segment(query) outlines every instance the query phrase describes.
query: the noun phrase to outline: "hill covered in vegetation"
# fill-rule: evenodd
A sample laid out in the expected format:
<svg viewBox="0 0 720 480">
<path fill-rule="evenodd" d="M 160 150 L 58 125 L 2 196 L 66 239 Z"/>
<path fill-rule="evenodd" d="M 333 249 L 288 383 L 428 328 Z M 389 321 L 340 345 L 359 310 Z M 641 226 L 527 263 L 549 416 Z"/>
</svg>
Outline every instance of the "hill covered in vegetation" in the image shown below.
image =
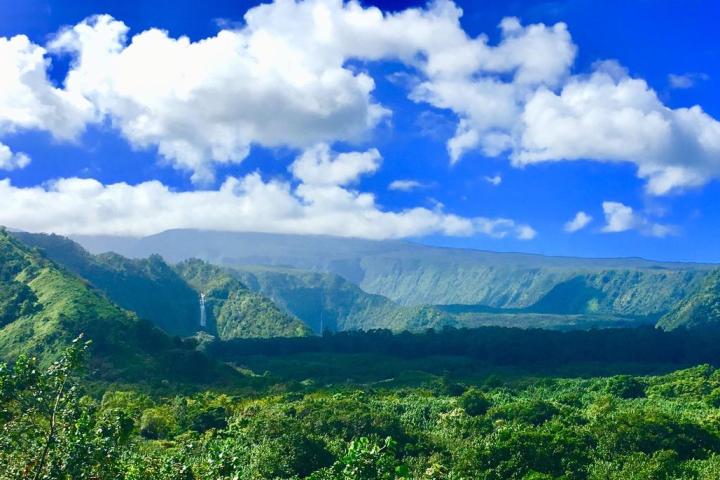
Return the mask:
<svg viewBox="0 0 720 480">
<path fill-rule="evenodd" d="M 193 261 L 193 274 L 186 266 L 172 267 L 155 253 L 146 258 L 129 259 L 112 252 L 92 255 L 65 237 L 17 233 L 19 237 L 46 250 L 50 256 L 103 290 L 111 299 L 174 334 L 191 335 L 198 331 L 199 292 L 212 288 L 214 275 L 223 286 L 212 299 L 207 332 L 225 338 L 304 335 L 314 332 L 376 329 L 422 331 L 426 328 L 500 326 L 528 328 L 577 329 L 654 325 L 681 301 L 699 291 L 710 271 L 709 266 L 650 262 L 637 259 L 593 260 L 436 249 L 398 242 L 376 242 L 328 237 L 311 237 L 329 252 L 323 267 L 311 264 L 315 250 L 294 236 L 177 231 L 146 239 L 114 239 L 111 246 L 126 253 L 156 249 L 175 260 L 189 251 L 188 240 L 199 236 L 201 241 L 194 251 L 204 258 L 221 263 L 227 268 L 205 264 L 203 275 L 196 271 L 203 264 Z M 441 284 L 467 274 L 468 283 L 456 287 L 471 296 L 490 300 L 490 304 L 440 303 L 402 304 L 380 294 L 369 293 L 346 278 L 356 276 L 342 259 L 350 255 L 363 259 L 358 265 L 403 263 L 412 267 L 398 266 L 390 283 L 417 282 L 415 291 L 431 290 L 430 298 L 436 298 Z M 299 262 L 314 271 L 279 265 L 241 265 L 238 258 L 221 256 L 224 250 L 237 253 L 237 246 L 223 247 L 219 240 L 253 238 L 265 246 L 241 242 L 248 250 L 241 259 L 270 263 L 294 259 L 310 250 L 310 258 Z M 487 267 L 493 276 L 468 274 L 469 270 Z M 440 270 L 416 276 L 419 271 L 443 264 Z M 419 260 L 417 249 L 429 254 L 428 259 Z M 263 248 L 279 257 L 258 255 Z M 672 324 L 666 319 L 658 325 L 670 329 Z M 333 269 L 345 272 L 345 276 L 328 271 Z M 281 245 L 289 245 L 289 250 L 280 252 Z M 424 287 L 426 279 L 432 279 L 432 285 Z M 470 259 L 468 265 L 456 263 Z"/>
<path fill-rule="evenodd" d="M 218 337 L 224 340 L 236 338 L 267 337 L 284 337 L 305 336 L 311 333 L 310 328 L 297 318 L 282 311 L 269 299 L 257 293 L 252 292 L 239 280 L 224 268 L 212 265 L 200 260 L 195 259 L 182 262 L 174 267 L 175 271 L 197 291 L 204 292 L 206 296 L 208 320 L 209 324 L 213 325 Z"/>
<path fill-rule="evenodd" d="M 70 239 L 55 235 L 15 233 L 18 238 L 43 250 L 50 257 L 103 291 L 111 300 L 147 319 L 169 333 L 188 337 L 199 330 L 199 293 L 205 292 L 208 302 L 206 331 L 223 339 L 247 337 L 292 336 L 320 333 L 321 329 L 333 331 L 382 329 L 422 331 L 428 328 L 469 327 L 492 325 L 565 329 L 633 325 L 638 319 L 591 313 L 582 313 L 582 309 L 561 310 L 560 314 L 548 313 L 547 305 L 540 303 L 537 309 L 502 309 L 457 305 L 400 305 L 381 295 L 369 294 L 339 275 L 301 270 L 287 267 L 241 266 L 233 268 L 216 266 L 194 259 L 170 266 L 157 253 L 143 259 L 129 259 L 112 252 L 92 255 Z M 557 296 L 556 290 L 547 297 Z"/>
<path fill-rule="evenodd" d="M 439 311 L 430 306 L 412 307 L 401 306 L 381 295 L 368 294 L 355 285 L 338 275 L 305 271 L 291 268 L 255 266 L 244 266 L 231 269 L 240 280 L 251 289 L 271 299 L 280 307 L 301 319 L 316 332 L 327 331 L 368 330 L 382 328 L 398 331 L 402 330 L 419 331 L 429 328 L 439 328 L 454 324 L 453 316 Z"/>
<path fill-rule="evenodd" d="M 341 276 L 276 267 L 226 268 L 192 259 L 171 267 L 158 257 L 132 261 L 115 254 L 94 256 L 63 240 L 41 237 L 57 250 L 33 248 L 0 231 L 0 358 L 0 367 L 0 478 L 109 478 L 121 480 L 260 479 L 351 480 L 558 479 L 599 480 L 654 479 L 713 480 L 720 476 L 720 436 L 716 414 L 720 403 L 720 372 L 713 365 L 720 365 L 720 330 L 636 328 L 562 332 L 515 328 L 445 329 L 415 334 L 379 330 L 305 336 L 309 329 L 258 292 L 276 300 L 282 309 L 295 310 L 309 319 L 321 312 L 329 327 L 355 329 L 363 317 L 369 327 L 382 323 L 438 326 L 485 315 L 586 316 L 600 286 L 586 282 L 553 288 L 545 300 L 517 310 L 475 305 L 406 306 L 364 291 Z M 206 292 L 209 317 L 222 338 L 202 336 L 186 341 L 172 337 L 111 301 L 114 289 L 131 280 L 137 293 L 169 278 L 174 279 L 158 300 L 168 302 L 175 291 Z M 678 304 L 677 311 L 691 318 L 713 318 L 718 282 L 713 272 L 695 293 Z M 272 325 L 296 330 L 297 337 L 246 338 L 232 329 L 268 336 L 259 318 L 274 318 Z M 72 340 L 82 333 L 91 340 L 88 362 L 93 384 L 78 374 L 81 353 Z M 196 393 L 180 394 L 169 385 L 184 384 Z M 97 288 L 73 271 L 102 279 Z M 421 309 L 440 317 L 424 317 L 411 309 Z M 147 312 L 160 312 L 149 302 Z"/>
<path fill-rule="evenodd" d="M 4 231 L 0 231 L 0 332 L 0 359 L 13 360 L 24 354 L 36 356 L 46 365 L 60 356 L 61 352 L 81 334 L 90 341 L 90 365 L 94 378 L 127 381 L 159 381 L 165 379 L 176 381 L 205 384 L 236 378 L 233 372 L 196 351 L 193 345 L 171 338 L 148 322 L 111 302 L 100 291 L 47 258 L 38 250 L 28 247 Z"/>
<path fill-rule="evenodd" d="M 16 237 L 28 244 L 38 247 L 52 259 L 86 280 L 103 292 L 114 302 L 148 320 L 172 335 L 190 336 L 201 330 L 199 323 L 200 308 L 199 301 L 200 293 L 204 292 L 208 299 L 206 331 L 223 339 L 242 337 L 307 335 L 310 331 L 303 323 L 280 310 L 271 301 L 247 289 L 240 281 L 229 276 L 223 269 L 198 261 L 185 263 L 176 268 L 169 265 L 157 254 L 141 259 L 129 259 L 113 252 L 93 256 L 70 239 L 55 235 L 15 233 Z"/>
<path fill-rule="evenodd" d="M 701 328 L 712 327 L 717 328 L 720 324 L 720 269 L 714 271 L 705 278 L 699 290 L 681 301 L 677 305 L 672 311 L 667 314 L 658 322 L 658 326 L 666 329 L 687 328 Z"/>
</svg>

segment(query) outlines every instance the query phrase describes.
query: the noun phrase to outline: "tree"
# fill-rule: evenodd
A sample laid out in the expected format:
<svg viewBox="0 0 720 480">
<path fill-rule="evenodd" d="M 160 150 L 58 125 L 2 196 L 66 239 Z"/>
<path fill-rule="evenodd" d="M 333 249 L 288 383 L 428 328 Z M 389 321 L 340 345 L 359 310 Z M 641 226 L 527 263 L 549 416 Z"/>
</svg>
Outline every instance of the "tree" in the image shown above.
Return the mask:
<svg viewBox="0 0 720 480">
<path fill-rule="evenodd" d="M 45 370 L 41 369 L 36 359 L 23 356 L 19 357 L 13 365 L 0 364 L 0 415 L 2 422 L 0 429 L 0 462 L 3 466 L 0 479 L 21 478 L 34 480 L 64 478 L 80 479 L 94 477 L 109 478 L 114 474 L 116 453 L 128 442 L 133 423 L 126 416 L 113 414 L 98 416 L 96 406 L 90 399 L 81 397 L 77 384 L 77 375 L 81 370 L 89 342 L 83 342 L 79 336 L 62 355 Z"/>
</svg>

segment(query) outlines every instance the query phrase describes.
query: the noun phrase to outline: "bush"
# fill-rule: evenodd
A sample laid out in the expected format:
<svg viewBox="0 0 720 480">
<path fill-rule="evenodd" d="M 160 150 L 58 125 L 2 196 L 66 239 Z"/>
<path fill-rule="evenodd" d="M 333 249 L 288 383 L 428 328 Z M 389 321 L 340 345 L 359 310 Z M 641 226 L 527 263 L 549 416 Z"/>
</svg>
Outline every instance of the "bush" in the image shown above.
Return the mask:
<svg viewBox="0 0 720 480">
<path fill-rule="evenodd" d="M 626 399 L 639 398 L 644 398 L 646 394 L 645 390 L 646 386 L 643 382 L 636 378 L 628 375 L 621 375 L 610 378 L 607 388 L 608 392 L 620 398 Z"/>
<path fill-rule="evenodd" d="M 143 411 L 140 423 L 140 433 L 144 438 L 151 439 L 166 439 L 171 437 L 177 430 L 177 423 L 171 410 L 166 407 L 155 407 Z"/>
<path fill-rule="evenodd" d="M 460 396 L 459 403 L 460 405 L 467 414 L 471 416 L 477 416 L 484 415 L 491 406 L 492 404 L 482 392 L 474 388 L 470 388 Z"/>
</svg>

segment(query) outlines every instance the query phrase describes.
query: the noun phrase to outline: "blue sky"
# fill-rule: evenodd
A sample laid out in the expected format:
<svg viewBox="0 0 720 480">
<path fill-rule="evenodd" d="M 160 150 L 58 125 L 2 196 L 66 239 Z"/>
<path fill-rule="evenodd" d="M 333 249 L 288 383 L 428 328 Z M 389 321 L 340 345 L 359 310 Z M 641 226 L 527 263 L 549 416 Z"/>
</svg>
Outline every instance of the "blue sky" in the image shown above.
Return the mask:
<svg viewBox="0 0 720 480">
<path fill-rule="evenodd" d="M 158 229 L 189 226 L 365 236 L 371 238 L 407 238 L 438 245 L 586 256 L 641 256 L 660 259 L 720 262 L 720 126 L 720 39 L 715 31 L 720 7 L 713 1 L 508 1 L 455 2 L 464 11 L 457 26 L 424 2 L 362 2 L 365 15 L 375 5 L 387 14 L 415 7 L 418 16 L 396 13 L 402 28 L 384 20 L 348 39 L 331 27 L 330 42 L 308 40 L 319 28 L 312 19 L 324 3 L 335 28 L 350 7 L 331 1 L 318 0 L 299 13 L 276 10 L 246 23 L 242 16 L 257 3 L 232 1 L 78 2 L 70 1 L 0 0 L 0 37 L 27 36 L 30 44 L 44 49 L 46 84 L 28 83 L 29 101 L 0 97 L 0 143 L 9 151 L 0 177 L 9 180 L 0 191 L 0 222 L 14 227 L 70 233 L 146 234 Z M 191 43 L 218 36 L 218 31 L 249 32 L 249 26 L 271 38 L 298 29 L 303 58 L 273 47 L 249 52 L 258 71 L 271 71 L 263 78 L 240 57 L 226 69 L 205 66 L 202 56 L 217 52 L 219 64 L 226 58 L 222 47 L 175 59 L 184 78 L 198 74 L 186 91 L 172 93 L 174 73 L 152 72 L 155 45 L 162 64 L 182 35 Z M 114 81 L 98 62 L 80 67 L 79 56 L 99 43 L 66 30 L 96 14 L 109 14 L 114 20 L 85 22 L 92 32 L 122 24 L 129 29 L 117 55 L 126 55 L 111 73 L 126 80 Z M 511 90 L 511 104 L 488 110 L 494 96 L 471 98 L 474 87 L 483 82 Z M 461 122 L 479 139 L 453 159 L 450 146 Z M 148 40 L 141 60 L 134 61 L 128 45 L 151 28 L 168 32 Z M 26 61 L 27 48 L 16 46 L 4 53 L 12 62 Z M 581 212 L 591 221 L 572 232 L 566 224 Z M 434 38 L 406 39 L 427 26 L 436 27 Z M 590 94 L 598 97 L 571 114 L 567 111 Z M 278 74 L 273 72 L 287 57 L 298 64 Z M 500 133 L 505 147 L 498 152 L 488 147 Z M 508 23 L 504 34 L 498 26 L 507 17 L 516 17 L 520 24 Z M 534 68 L 532 81 L 519 78 L 523 68 Z M 542 24 L 542 38 L 532 37 L 531 24 Z M 217 123 L 215 130 L 204 132 L 203 117 Z M 297 83 L 305 68 L 318 78 Z M 635 111 L 643 114 L 618 124 L 615 120 Z M 243 142 L 226 138 L 238 130 L 247 137 Z M 145 114 L 149 120 L 139 133 L 137 120 Z M 569 36 L 553 27 L 558 22 L 566 23 Z M 465 55 L 479 64 L 466 70 Z M 605 104 L 603 95 L 617 95 L 616 102 Z M 157 86 L 163 100 L 156 102 L 151 93 Z M 585 96 L 569 97 L 573 88 L 581 89 Z M 405 181 L 405 189 L 389 188 L 396 181 Z M 485 48 L 472 42 L 486 34 Z M 570 115 L 569 121 L 554 122 L 560 114 Z M 46 113 L 49 101 L 58 119 Z M 460 31 L 464 39 L 447 40 Z M 67 80 L 76 69 L 76 84 Z"/>
</svg>

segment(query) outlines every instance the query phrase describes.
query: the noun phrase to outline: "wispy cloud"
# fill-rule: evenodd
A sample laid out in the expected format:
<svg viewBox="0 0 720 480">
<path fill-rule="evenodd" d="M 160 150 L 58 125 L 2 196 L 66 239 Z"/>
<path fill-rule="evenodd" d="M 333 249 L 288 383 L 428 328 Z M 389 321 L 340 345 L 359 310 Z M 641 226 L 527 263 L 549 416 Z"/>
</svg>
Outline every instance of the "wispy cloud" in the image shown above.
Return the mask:
<svg viewBox="0 0 720 480">
<path fill-rule="evenodd" d="M 427 187 L 427 185 L 423 183 L 416 180 L 408 179 L 400 179 L 392 181 L 389 185 L 387 189 L 394 191 L 400 191 L 407 192 L 418 189 Z"/>
<path fill-rule="evenodd" d="M 494 186 L 499 186 L 502 182 L 502 177 L 499 175 L 495 175 L 493 176 L 485 176 L 484 179 L 485 181 Z"/>
<path fill-rule="evenodd" d="M 708 75 L 704 73 L 688 73 L 684 74 L 668 74 L 668 81 L 670 88 L 675 89 L 688 89 L 694 87 L 698 81 L 705 81 L 709 79 Z"/>
<path fill-rule="evenodd" d="M 20 152 L 17 153 L 12 151 L 7 145 L 0 143 L 0 170 L 5 170 L 10 171 L 24 168 L 31 163 L 31 159 L 27 154 Z"/>
</svg>

